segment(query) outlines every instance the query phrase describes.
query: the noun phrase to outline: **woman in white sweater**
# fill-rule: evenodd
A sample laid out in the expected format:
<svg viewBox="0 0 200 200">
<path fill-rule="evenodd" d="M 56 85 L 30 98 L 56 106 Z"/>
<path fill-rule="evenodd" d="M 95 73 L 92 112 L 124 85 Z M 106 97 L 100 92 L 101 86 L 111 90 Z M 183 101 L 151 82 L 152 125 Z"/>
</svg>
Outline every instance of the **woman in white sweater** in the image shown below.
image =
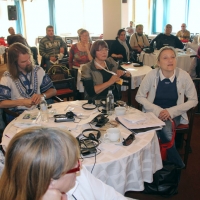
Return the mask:
<svg viewBox="0 0 200 200">
<path fill-rule="evenodd" d="M 184 124 L 188 124 L 188 120 L 186 112 L 191 108 L 196 106 L 198 102 L 197 99 L 197 94 L 192 80 L 188 73 L 179 68 L 176 68 L 176 52 L 174 48 L 169 46 L 161 48 L 158 54 L 157 59 L 157 63 L 158 67 L 147 74 L 143 80 L 136 95 L 136 99 L 139 103 L 143 105 L 144 111 L 148 112 L 152 112 L 159 118 L 164 121 L 166 125 L 161 131 L 157 131 L 157 134 L 163 144 L 171 141 L 172 135 L 172 127 L 171 120 L 173 119 L 177 127 L 180 123 Z M 181 159 L 174 145 L 173 147 L 167 150 L 168 159 L 176 164 L 180 167 L 184 167 L 184 164 Z M 188 99 L 185 103 L 185 96 Z"/>
</svg>

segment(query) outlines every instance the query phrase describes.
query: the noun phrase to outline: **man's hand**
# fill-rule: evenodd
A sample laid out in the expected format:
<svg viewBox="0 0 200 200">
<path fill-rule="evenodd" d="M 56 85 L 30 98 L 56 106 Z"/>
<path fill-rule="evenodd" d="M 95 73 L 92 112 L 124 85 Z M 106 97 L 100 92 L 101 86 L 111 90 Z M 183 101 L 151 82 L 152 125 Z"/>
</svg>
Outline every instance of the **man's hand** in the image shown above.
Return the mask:
<svg viewBox="0 0 200 200">
<path fill-rule="evenodd" d="M 50 58 L 51 61 L 55 62 L 56 61 L 56 57 L 52 56 Z"/>
<path fill-rule="evenodd" d="M 163 121 L 167 121 L 165 120 L 171 119 L 171 117 L 168 111 L 166 110 L 162 110 L 159 115 L 158 117 Z"/>
<path fill-rule="evenodd" d="M 22 102 L 22 106 L 24 106 L 28 108 L 32 107 L 32 106 L 36 104 L 31 100 L 33 99 L 21 99 L 20 101 Z"/>
<path fill-rule="evenodd" d="M 40 103 L 42 95 L 40 94 L 33 94 L 31 98 L 33 103 L 36 105 Z"/>
<path fill-rule="evenodd" d="M 60 49 L 60 53 L 64 54 L 64 48 L 62 46 Z"/>
</svg>

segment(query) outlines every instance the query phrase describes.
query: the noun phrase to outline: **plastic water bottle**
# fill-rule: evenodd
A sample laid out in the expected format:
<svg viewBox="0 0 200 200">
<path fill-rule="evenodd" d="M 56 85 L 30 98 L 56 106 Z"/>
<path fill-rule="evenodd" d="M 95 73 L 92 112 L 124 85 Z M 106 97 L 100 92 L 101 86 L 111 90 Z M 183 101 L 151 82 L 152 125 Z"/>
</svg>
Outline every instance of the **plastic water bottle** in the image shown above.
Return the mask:
<svg viewBox="0 0 200 200">
<path fill-rule="evenodd" d="M 106 102 L 106 110 L 108 115 L 112 115 L 114 111 L 114 97 L 112 93 L 112 90 L 109 90 L 107 95 Z"/>
<path fill-rule="evenodd" d="M 41 97 L 40 108 L 41 121 L 44 122 L 48 122 L 48 110 L 47 103 L 44 97 Z"/>
</svg>

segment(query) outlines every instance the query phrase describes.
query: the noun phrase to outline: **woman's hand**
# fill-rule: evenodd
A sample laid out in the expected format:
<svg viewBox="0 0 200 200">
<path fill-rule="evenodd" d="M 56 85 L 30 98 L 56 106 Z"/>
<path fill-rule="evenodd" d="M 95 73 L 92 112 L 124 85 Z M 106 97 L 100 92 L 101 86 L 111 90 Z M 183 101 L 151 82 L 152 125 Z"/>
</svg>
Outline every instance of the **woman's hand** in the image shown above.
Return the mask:
<svg viewBox="0 0 200 200">
<path fill-rule="evenodd" d="M 125 73 L 125 71 L 121 70 L 117 70 L 117 76 L 120 77 L 124 75 Z"/>
<path fill-rule="evenodd" d="M 120 80 L 119 76 L 117 75 L 112 75 L 110 79 L 109 80 L 110 84 L 111 82 L 110 86 L 111 85 Z"/>
<path fill-rule="evenodd" d="M 171 117 L 169 113 L 166 109 L 165 109 L 161 111 L 158 117 L 163 121 L 165 121 L 169 119 L 171 119 Z"/>
<path fill-rule="evenodd" d="M 67 198 L 66 194 L 62 194 L 59 190 L 53 189 L 48 189 L 44 195 L 43 196 L 41 200 L 67 200 Z"/>
</svg>

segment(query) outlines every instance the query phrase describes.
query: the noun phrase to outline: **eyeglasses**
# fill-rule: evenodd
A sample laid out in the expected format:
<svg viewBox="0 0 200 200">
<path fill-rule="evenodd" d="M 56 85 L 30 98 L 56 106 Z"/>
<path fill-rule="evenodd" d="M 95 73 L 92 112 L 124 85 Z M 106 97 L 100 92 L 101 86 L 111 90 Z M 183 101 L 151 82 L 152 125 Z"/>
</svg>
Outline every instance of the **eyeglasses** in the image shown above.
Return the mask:
<svg viewBox="0 0 200 200">
<path fill-rule="evenodd" d="M 78 160 L 78 166 L 74 168 L 73 168 L 66 172 L 66 174 L 75 173 L 79 171 L 80 171 L 80 160 Z"/>
<path fill-rule="evenodd" d="M 124 140 L 122 143 L 124 146 L 129 146 L 135 139 L 135 135 L 133 133 L 131 134 L 125 139 Z"/>
<path fill-rule="evenodd" d="M 108 52 L 110 50 L 107 48 L 103 48 L 99 50 L 97 51 L 99 52 Z"/>
</svg>

